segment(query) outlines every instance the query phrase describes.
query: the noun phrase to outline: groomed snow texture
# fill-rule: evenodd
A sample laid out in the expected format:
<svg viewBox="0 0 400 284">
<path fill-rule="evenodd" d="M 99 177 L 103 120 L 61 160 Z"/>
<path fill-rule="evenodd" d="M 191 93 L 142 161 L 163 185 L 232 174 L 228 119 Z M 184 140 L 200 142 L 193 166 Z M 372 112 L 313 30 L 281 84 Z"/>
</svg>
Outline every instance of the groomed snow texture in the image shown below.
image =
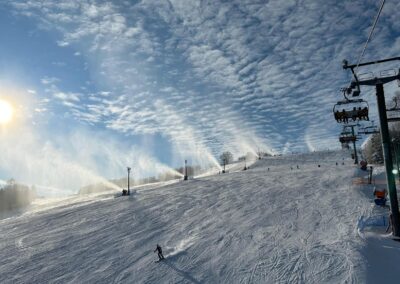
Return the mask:
<svg viewBox="0 0 400 284">
<path fill-rule="evenodd" d="M 130 197 L 116 197 L 116 193 L 70 198 L 50 203 L 39 202 L 22 215 L 0 220 L 0 283 L 344 283 L 362 283 L 366 281 L 366 262 L 362 253 L 364 240 L 357 235 L 357 221 L 361 214 L 371 206 L 360 192 L 351 183 L 355 170 L 350 159 L 346 158 L 342 166 L 342 157 L 349 157 L 349 152 L 322 152 L 266 158 L 251 165 L 250 170 L 210 176 L 158 186 L 137 188 L 136 194 Z M 163 247 L 166 260 L 156 264 L 157 256 L 153 251 L 158 242 Z"/>
</svg>

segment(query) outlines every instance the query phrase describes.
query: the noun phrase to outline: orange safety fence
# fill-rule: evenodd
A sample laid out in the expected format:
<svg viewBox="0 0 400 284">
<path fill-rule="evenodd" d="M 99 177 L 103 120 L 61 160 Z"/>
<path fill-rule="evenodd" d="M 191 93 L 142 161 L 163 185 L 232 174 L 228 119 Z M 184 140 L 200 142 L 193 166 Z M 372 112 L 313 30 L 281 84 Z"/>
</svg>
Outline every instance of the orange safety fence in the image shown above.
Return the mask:
<svg viewBox="0 0 400 284">
<path fill-rule="evenodd" d="M 368 178 L 357 177 L 352 180 L 352 183 L 355 184 L 359 185 L 362 184 L 368 184 Z M 374 179 L 373 177 L 371 184 L 381 185 L 385 185 L 385 187 L 387 183 L 385 179 Z M 397 180 L 396 179 L 396 184 L 398 184 Z"/>
<path fill-rule="evenodd" d="M 353 184 L 358 185 L 364 184 L 368 184 L 368 179 L 366 179 L 358 177 L 359 178 L 354 178 L 352 181 Z"/>
<path fill-rule="evenodd" d="M 386 192 L 382 191 L 376 191 L 375 194 L 376 197 L 379 198 L 385 198 L 386 196 Z"/>
</svg>

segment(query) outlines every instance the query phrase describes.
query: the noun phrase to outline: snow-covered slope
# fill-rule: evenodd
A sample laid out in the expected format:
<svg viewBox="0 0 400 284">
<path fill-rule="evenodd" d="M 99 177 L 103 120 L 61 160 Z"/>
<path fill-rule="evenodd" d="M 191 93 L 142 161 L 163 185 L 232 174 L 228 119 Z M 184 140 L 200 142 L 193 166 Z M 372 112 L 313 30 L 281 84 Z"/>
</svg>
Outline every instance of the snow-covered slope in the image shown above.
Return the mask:
<svg viewBox="0 0 400 284">
<path fill-rule="evenodd" d="M 156 187 L 138 188 L 135 195 L 128 197 L 117 197 L 109 193 L 95 196 L 70 198 L 50 205 L 38 204 L 21 216 L 0 220 L 0 283 L 46 283 L 50 282 L 95 283 L 311 283 L 365 282 L 366 268 L 362 253 L 364 242 L 357 234 L 356 226 L 359 216 L 370 207 L 364 195 L 350 185 L 355 170 L 349 159 L 342 166 L 342 156 L 348 156 L 348 152 L 324 152 L 263 159 L 252 165 L 250 170 L 212 176 Z M 157 258 L 153 251 L 157 243 L 162 246 L 167 259 L 159 263 L 154 262 Z"/>
</svg>

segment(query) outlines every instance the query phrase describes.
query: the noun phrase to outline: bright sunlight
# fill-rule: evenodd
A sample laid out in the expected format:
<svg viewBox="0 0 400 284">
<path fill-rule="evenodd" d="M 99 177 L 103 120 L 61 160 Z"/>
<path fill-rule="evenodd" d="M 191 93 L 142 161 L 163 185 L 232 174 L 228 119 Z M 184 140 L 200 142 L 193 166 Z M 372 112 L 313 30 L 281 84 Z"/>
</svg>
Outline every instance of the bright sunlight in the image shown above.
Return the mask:
<svg viewBox="0 0 400 284">
<path fill-rule="evenodd" d="M 0 124 L 6 124 L 11 121 L 11 120 L 13 116 L 13 108 L 10 103 L 9 103 L 6 101 L 0 99 Z"/>
</svg>

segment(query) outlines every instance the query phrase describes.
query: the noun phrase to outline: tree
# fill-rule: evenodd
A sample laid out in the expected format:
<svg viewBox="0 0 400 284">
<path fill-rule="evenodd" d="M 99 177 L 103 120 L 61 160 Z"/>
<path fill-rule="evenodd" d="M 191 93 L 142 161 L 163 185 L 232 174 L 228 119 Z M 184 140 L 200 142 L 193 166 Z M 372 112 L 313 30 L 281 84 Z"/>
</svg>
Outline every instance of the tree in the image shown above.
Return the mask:
<svg viewBox="0 0 400 284">
<path fill-rule="evenodd" d="M 233 154 L 231 152 L 227 151 L 226 151 L 222 153 L 219 158 L 222 165 L 223 164 L 228 164 L 232 162 L 233 160 Z"/>
<path fill-rule="evenodd" d="M 376 163 L 380 164 L 383 163 L 383 155 L 380 134 L 372 134 L 372 135 L 366 142 L 364 146 L 363 153 L 368 163 Z"/>
</svg>

